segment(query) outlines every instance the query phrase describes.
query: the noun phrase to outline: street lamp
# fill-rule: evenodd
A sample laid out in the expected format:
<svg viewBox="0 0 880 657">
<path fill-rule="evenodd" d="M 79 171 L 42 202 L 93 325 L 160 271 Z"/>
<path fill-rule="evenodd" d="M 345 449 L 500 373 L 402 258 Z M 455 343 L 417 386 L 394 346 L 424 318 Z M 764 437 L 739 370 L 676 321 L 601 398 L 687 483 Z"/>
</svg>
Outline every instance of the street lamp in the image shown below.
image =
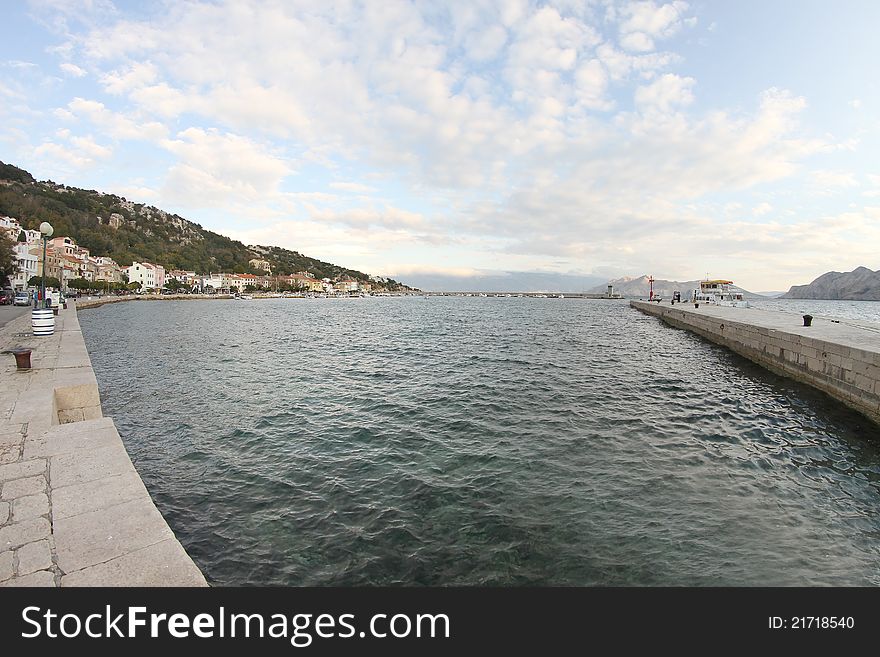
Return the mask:
<svg viewBox="0 0 880 657">
<path fill-rule="evenodd" d="M 54 231 L 53 227 L 47 222 L 42 222 L 39 227 L 43 242 L 43 263 L 41 289 L 41 297 L 43 301 L 43 308 L 48 307 L 46 303 L 46 287 L 45 283 L 46 275 L 46 263 L 47 241 L 53 235 Z"/>
</svg>

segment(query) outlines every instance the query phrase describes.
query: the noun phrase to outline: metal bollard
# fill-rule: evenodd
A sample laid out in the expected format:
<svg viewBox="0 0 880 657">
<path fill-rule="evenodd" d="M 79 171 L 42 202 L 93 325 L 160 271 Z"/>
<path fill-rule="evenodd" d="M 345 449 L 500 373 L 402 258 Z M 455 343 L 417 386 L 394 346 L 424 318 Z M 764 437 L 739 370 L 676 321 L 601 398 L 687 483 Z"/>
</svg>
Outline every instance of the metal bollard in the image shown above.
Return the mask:
<svg viewBox="0 0 880 657">
<path fill-rule="evenodd" d="M 811 321 L 812 323 L 813 316 L 808 314 L 804 314 L 806 315 L 803 315 L 803 324 L 806 328 L 807 327 L 811 326 Z"/>
<path fill-rule="evenodd" d="M 2 353 L 11 353 L 15 356 L 17 368 L 19 370 L 27 370 L 31 369 L 31 356 L 32 350 L 24 348 L 13 348 L 15 349 L 6 350 Z"/>
</svg>

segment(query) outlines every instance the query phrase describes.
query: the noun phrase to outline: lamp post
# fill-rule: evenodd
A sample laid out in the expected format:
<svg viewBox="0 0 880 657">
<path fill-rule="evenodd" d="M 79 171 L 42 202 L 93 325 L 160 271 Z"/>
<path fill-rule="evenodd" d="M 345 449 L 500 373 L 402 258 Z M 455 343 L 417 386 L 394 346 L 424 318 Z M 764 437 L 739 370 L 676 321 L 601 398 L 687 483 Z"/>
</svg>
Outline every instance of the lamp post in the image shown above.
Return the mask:
<svg viewBox="0 0 880 657">
<path fill-rule="evenodd" d="M 53 235 L 54 231 L 53 227 L 47 222 L 42 222 L 39 227 L 43 242 L 43 262 L 41 288 L 41 298 L 43 302 L 43 308 L 48 307 L 46 303 L 46 287 L 45 283 L 46 277 L 46 265 L 47 243 L 48 239 Z"/>
</svg>

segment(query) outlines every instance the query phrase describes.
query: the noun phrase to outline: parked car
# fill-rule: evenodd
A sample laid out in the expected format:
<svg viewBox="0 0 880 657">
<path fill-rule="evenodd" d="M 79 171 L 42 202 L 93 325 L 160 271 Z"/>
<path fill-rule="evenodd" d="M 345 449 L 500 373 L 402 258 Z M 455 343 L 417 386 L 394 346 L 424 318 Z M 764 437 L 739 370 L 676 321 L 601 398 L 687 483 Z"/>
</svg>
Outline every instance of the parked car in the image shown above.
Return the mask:
<svg viewBox="0 0 880 657">
<path fill-rule="evenodd" d="M 20 291 L 15 293 L 14 301 L 14 305 L 19 306 L 26 306 L 30 305 L 31 301 L 31 297 L 29 293 L 25 291 Z"/>
<path fill-rule="evenodd" d="M 7 288 L 0 291 L 0 305 L 10 305 L 13 303 L 15 292 L 11 288 Z"/>
</svg>

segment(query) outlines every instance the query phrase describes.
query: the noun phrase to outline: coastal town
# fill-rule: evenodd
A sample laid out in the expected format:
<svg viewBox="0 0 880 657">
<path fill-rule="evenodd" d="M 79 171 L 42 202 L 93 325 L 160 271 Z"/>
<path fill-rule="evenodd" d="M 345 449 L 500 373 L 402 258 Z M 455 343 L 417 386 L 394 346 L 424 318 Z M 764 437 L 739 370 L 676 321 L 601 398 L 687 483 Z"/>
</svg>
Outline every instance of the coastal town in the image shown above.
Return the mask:
<svg viewBox="0 0 880 657">
<path fill-rule="evenodd" d="M 200 272 L 165 268 L 162 264 L 134 261 L 125 267 L 108 256 L 96 256 L 69 236 L 58 236 L 45 240 L 45 274 L 47 285 L 68 294 L 88 290 L 100 292 L 159 294 L 164 293 L 186 293 L 238 295 L 254 292 L 289 293 L 306 293 L 320 295 L 347 296 L 387 293 L 387 279 L 373 275 L 368 282 L 345 275 L 334 278 L 318 278 L 306 271 L 289 274 L 273 274 L 271 264 L 267 259 L 255 258 L 249 261 L 250 268 L 263 274 L 226 272 Z M 9 278 L 9 288 L 16 293 L 37 286 L 36 279 L 43 277 L 43 237 L 40 231 L 25 229 L 16 218 L 0 216 L 0 227 L 14 243 L 15 272 Z"/>
</svg>

